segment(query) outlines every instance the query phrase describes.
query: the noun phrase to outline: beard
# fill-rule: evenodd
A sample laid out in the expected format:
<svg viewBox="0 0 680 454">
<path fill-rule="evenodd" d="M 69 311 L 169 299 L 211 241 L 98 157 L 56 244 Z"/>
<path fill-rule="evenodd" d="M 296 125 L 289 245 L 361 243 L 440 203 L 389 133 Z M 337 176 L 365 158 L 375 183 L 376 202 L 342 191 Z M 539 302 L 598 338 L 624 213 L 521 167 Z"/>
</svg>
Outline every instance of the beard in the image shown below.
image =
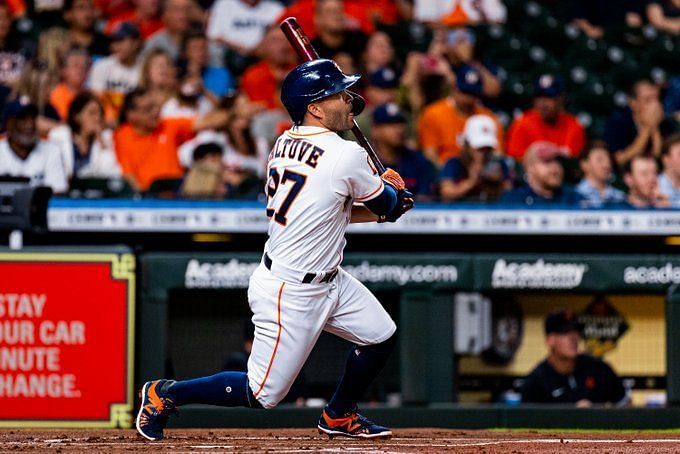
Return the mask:
<svg viewBox="0 0 680 454">
<path fill-rule="evenodd" d="M 11 140 L 21 147 L 27 149 L 32 149 L 36 144 L 38 140 L 38 136 L 37 133 L 30 134 L 20 133 L 16 133 L 11 135 Z"/>
<path fill-rule="evenodd" d="M 344 111 L 337 110 L 337 111 L 328 112 L 326 120 L 326 127 L 333 131 L 346 131 L 352 128 L 352 122 L 348 114 Z"/>
</svg>

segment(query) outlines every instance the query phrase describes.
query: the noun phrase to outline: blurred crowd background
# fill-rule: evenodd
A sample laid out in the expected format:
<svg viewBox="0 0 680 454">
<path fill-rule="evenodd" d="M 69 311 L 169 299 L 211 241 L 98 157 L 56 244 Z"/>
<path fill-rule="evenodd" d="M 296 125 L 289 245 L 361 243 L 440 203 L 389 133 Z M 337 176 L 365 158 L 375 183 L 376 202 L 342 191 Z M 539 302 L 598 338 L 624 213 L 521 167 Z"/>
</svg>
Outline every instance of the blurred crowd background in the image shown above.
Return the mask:
<svg viewBox="0 0 680 454">
<path fill-rule="evenodd" d="M 76 197 L 160 197 L 165 198 L 262 199 L 267 156 L 274 139 L 292 124 L 280 101 L 280 83 L 298 60 L 277 24 L 284 18 L 295 15 L 322 57 L 334 59 L 345 72 L 363 74 L 357 90 L 367 99 L 367 109 L 357 120 L 387 166 L 397 170 L 420 201 L 501 203 L 534 206 L 565 204 L 582 207 L 665 208 L 680 206 L 680 0 L 194 0 L 0 0 L 0 121 L 4 138 L 0 142 L 0 175 L 29 177 L 34 184 L 51 186 L 55 193 Z"/>
</svg>

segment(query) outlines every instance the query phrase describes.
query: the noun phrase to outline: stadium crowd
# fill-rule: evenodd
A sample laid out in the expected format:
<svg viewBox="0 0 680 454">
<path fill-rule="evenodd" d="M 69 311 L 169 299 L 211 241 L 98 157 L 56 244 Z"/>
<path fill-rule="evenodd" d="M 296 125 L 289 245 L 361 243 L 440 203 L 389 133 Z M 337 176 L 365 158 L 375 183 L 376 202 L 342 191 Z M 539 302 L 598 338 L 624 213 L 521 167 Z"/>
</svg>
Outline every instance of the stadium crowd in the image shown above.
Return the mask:
<svg viewBox="0 0 680 454">
<path fill-rule="evenodd" d="M 256 199 L 263 196 L 267 154 L 275 138 L 292 124 L 280 101 L 280 83 L 298 60 L 277 24 L 284 18 L 295 15 L 322 57 L 334 59 L 345 72 L 363 74 L 359 89 L 367 101 L 367 109 L 357 120 L 387 166 L 398 171 L 420 201 L 497 201 L 533 206 L 560 204 L 645 208 L 680 206 L 680 0 L 288 0 L 0 0 L 0 107 L 3 138 L 0 142 L 0 175 L 26 176 L 35 184 L 51 185 L 55 193 L 81 196 L 96 188 L 109 188 L 94 194 L 122 197 L 137 194 L 160 197 Z"/>
</svg>

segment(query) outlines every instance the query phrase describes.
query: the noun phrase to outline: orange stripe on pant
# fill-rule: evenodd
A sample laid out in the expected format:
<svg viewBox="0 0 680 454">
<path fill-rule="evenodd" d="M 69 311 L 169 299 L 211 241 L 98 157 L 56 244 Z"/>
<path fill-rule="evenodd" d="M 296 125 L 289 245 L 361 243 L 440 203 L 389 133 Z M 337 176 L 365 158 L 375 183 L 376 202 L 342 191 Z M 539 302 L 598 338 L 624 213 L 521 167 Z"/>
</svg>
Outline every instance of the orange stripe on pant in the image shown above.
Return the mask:
<svg viewBox="0 0 680 454">
<path fill-rule="evenodd" d="M 253 394 L 256 399 L 260 394 L 266 382 L 270 372 L 279 344 L 282 330 L 281 319 L 281 300 L 283 289 L 286 283 L 282 283 L 279 290 L 278 294 L 277 309 L 277 317 L 278 331 L 276 340 L 272 355 L 270 359 L 269 364 L 262 382 L 257 391 Z"/>
</svg>

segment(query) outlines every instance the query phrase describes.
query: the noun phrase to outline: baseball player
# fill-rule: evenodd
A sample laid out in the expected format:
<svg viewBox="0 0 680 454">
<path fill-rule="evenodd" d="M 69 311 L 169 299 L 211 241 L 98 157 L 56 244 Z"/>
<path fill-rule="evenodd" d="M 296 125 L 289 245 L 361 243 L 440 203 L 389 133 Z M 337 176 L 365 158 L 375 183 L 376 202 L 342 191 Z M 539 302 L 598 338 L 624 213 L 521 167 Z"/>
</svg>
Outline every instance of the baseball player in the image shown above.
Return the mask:
<svg viewBox="0 0 680 454">
<path fill-rule="evenodd" d="M 160 379 L 145 383 L 140 393 L 141 405 L 136 421 L 137 432 L 149 440 L 160 440 L 169 415 L 179 406 L 194 403 L 269 409 L 275 407 L 286 395 L 323 330 L 354 343 L 348 356 L 343 377 L 318 422 L 319 433 L 360 438 L 383 438 L 391 436 L 391 430 L 374 423 L 359 414 L 357 404 L 366 389 L 383 367 L 396 342 L 395 323 L 367 288 L 341 268 L 345 229 L 350 222 L 394 222 L 413 206 L 413 195 L 405 190 L 402 178 L 391 169 L 380 176 L 369 160 L 367 152 L 355 142 L 343 140 L 336 132 L 349 130 L 365 104 L 360 96 L 348 90 L 361 76 L 344 74 L 333 61 L 321 59 L 301 64 L 288 74 L 283 82 L 281 100 L 296 124 L 277 139 L 269 156 L 266 213 L 270 221 L 262 262 L 250 278 L 248 294 L 255 334 L 247 372 L 222 372 L 212 376 L 183 381 Z"/>
</svg>

